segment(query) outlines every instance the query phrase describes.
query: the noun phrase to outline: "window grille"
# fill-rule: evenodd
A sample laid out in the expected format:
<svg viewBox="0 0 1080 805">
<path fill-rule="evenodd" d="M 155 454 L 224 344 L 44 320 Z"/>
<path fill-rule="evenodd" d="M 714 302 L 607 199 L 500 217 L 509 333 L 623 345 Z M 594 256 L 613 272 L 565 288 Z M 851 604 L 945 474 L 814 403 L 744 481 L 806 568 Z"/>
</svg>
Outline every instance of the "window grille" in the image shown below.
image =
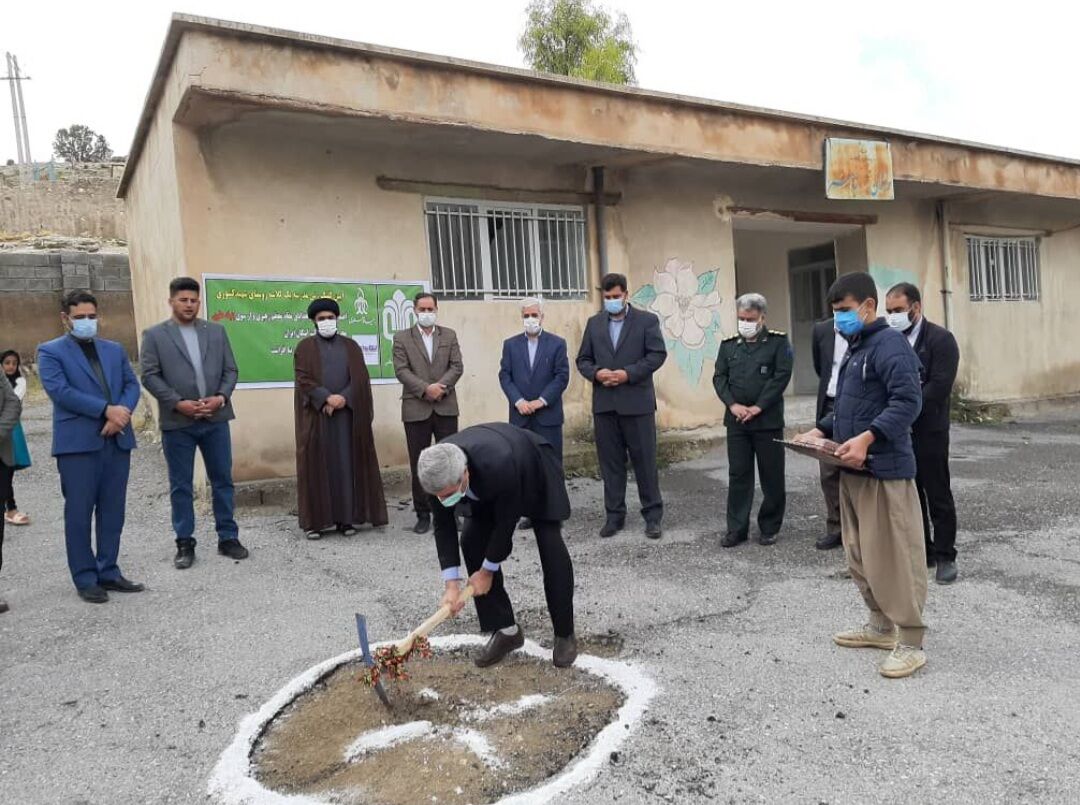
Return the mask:
<svg viewBox="0 0 1080 805">
<path fill-rule="evenodd" d="M 547 299 L 577 299 L 586 297 L 586 235 L 584 210 L 580 207 L 538 206 L 506 203 L 445 200 L 429 200 L 424 203 L 433 292 L 443 298 L 468 299 L 539 297 Z"/>
<path fill-rule="evenodd" d="M 1035 238 L 1007 238 L 976 236 L 969 235 L 966 239 L 969 274 L 969 296 L 971 301 L 1038 301 L 1040 293 L 1039 241 Z"/>
</svg>

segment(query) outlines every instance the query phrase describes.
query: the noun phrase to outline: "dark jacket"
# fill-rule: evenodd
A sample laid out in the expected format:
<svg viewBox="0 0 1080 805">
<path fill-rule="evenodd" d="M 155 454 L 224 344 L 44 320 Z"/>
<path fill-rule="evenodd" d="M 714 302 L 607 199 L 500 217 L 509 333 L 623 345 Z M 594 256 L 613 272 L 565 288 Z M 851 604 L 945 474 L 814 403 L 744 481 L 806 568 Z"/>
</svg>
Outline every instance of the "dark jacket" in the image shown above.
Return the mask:
<svg viewBox="0 0 1080 805">
<path fill-rule="evenodd" d="M 922 366 L 921 378 L 923 403 L 922 411 L 912 428 L 917 439 L 920 435 L 947 432 L 950 426 L 951 396 L 958 369 L 959 351 L 956 339 L 950 331 L 923 318 L 921 330 L 913 348 Z"/>
<path fill-rule="evenodd" d="M 461 448 L 466 455 L 469 478 L 468 492 L 479 500 L 464 499 L 471 518 L 491 525 L 491 534 L 484 558 L 494 563 L 502 563 L 511 553 L 513 534 L 521 517 L 528 517 L 535 521 L 564 521 L 570 517 L 570 506 L 559 456 L 548 442 L 530 431 L 505 423 L 490 423 L 467 428 L 443 440 Z M 443 506 L 436 497 L 431 496 L 436 546 L 441 569 L 460 566 L 457 527 L 453 509 Z"/>
<path fill-rule="evenodd" d="M 745 424 L 741 423 L 726 409 L 724 419 L 725 427 L 749 431 L 782 430 L 784 426 L 784 411 L 783 394 L 790 380 L 793 368 L 793 350 L 785 332 L 769 330 L 761 333 L 754 342 L 748 342 L 739 335 L 722 341 L 716 360 L 713 379 L 714 390 L 727 408 L 736 403 L 748 406 L 758 406 L 763 412 Z"/>
<path fill-rule="evenodd" d="M 869 449 L 867 464 L 871 475 L 883 480 L 915 479 L 916 466 L 912 445 L 911 428 L 921 409 L 922 399 L 919 376 L 919 363 L 904 334 L 889 327 L 883 318 L 868 325 L 852 342 L 840 370 L 834 411 L 819 422 L 819 428 L 833 440 L 842 443 L 868 430 L 874 432 L 875 440 Z"/>
<path fill-rule="evenodd" d="M 543 330 L 539 336 L 534 365 L 530 368 L 528 350 L 528 337 L 523 333 L 504 340 L 499 373 L 500 385 L 509 402 L 509 422 L 523 428 L 529 419 L 534 419 L 539 426 L 561 426 L 564 421 L 562 396 L 569 383 L 569 369 L 566 340 Z M 528 417 L 521 415 L 514 404 L 521 399 L 531 401 L 542 398 L 548 404 Z"/>
<path fill-rule="evenodd" d="M 140 354 L 140 372 L 143 385 L 159 402 L 159 425 L 163 431 L 180 429 L 191 426 L 197 421 L 180 413 L 175 407 L 181 400 L 199 400 L 195 370 L 178 324 L 170 319 L 144 331 Z M 234 415 L 231 399 L 238 379 L 238 371 L 226 331 L 222 325 L 197 318 L 194 324 L 200 349 L 207 397 L 222 395 L 227 402 L 208 421 L 217 423 L 232 420 Z"/>
<path fill-rule="evenodd" d="M 624 320 L 617 345 L 613 347 L 609 329 L 609 315 L 603 311 L 591 317 L 586 324 L 576 361 L 580 374 L 593 384 L 592 413 L 615 413 L 626 416 L 650 414 L 656 410 L 656 399 L 652 375 L 666 361 L 667 353 L 658 318 L 655 314 L 630 306 Z M 629 379 L 627 383 L 609 388 L 594 379 L 599 369 L 626 370 Z"/>
<path fill-rule="evenodd" d="M 835 352 L 835 337 L 834 320 L 830 318 L 815 324 L 812 336 L 812 354 L 814 370 L 819 379 L 815 419 L 820 421 L 824 415 L 824 411 Z"/>
</svg>

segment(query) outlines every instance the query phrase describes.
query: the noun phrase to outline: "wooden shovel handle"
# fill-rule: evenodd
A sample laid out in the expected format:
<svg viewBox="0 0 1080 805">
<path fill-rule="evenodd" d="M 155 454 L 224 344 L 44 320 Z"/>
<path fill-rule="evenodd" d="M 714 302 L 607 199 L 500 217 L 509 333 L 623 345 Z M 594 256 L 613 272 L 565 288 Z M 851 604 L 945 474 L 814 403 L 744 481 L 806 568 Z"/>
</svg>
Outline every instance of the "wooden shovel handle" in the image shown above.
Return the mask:
<svg viewBox="0 0 1080 805">
<path fill-rule="evenodd" d="M 399 654 L 403 654 L 410 650 L 417 637 L 426 637 L 438 626 L 451 616 L 451 610 L 449 605 L 444 605 L 405 638 L 396 644 L 396 648 Z M 473 589 L 470 584 L 461 589 L 459 600 L 463 603 L 467 603 L 473 596 Z"/>
</svg>

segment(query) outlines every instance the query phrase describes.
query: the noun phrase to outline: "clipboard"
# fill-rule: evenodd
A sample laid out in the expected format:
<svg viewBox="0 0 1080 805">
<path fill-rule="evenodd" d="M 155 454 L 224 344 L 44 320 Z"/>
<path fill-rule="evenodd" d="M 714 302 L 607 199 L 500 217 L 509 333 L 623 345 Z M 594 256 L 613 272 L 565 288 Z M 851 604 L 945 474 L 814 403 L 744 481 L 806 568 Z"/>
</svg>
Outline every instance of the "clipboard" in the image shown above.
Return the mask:
<svg viewBox="0 0 1080 805">
<path fill-rule="evenodd" d="M 840 445 L 832 440 L 824 439 L 818 440 L 812 443 L 794 441 L 782 439 L 777 439 L 777 441 L 793 452 L 813 458 L 826 465 L 834 466 L 853 471 L 866 470 L 865 464 L 859 468 L 854 468 L 837 458 L 835 454 Z"/>
</svg>

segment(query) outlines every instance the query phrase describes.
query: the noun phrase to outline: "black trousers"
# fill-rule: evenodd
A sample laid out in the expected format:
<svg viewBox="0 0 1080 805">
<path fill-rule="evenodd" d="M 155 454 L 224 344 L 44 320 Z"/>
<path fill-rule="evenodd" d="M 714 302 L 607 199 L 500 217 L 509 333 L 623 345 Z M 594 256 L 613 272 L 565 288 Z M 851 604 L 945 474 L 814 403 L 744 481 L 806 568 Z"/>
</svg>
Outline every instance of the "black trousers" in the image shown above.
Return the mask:
<svg viewBox="0 0 1080 805">
<path fill-rule="evenodd" d="M 951 479 L 949 465 L 949 432 L 923 434 L 914 440 L 914 449 L 917 465 L 916 485 L 921 505 L 927 556 L 946 561 L 956 561 L 955 543 L 957 527 L 955 505 L 951 487 Z"/>
<path fill-rule="evenodd" d="M 786 507 L 785 464 L 784 446 L 775 440 L 782 438 L 783 430 L 750 431 L 740 427 L 727 428 L 727 448 L 729 467 L 729 480 L 727 506 L 727 532 L 748 535 L 750 517 L 754 495 L 754 467 L 756 462 L 763 498 L 758 517 L 758 524 L 762 534 L 771 536 L 780 532 Z"/>
<path fill-rule="evenodd" d="M 8 500 L 12 494 L 12 483 L 14 472 L 14 468 L 9 466 L 0 460 L 0 500 Z M 5 524 L 3 516 L 0 516 L 0 568 L 2 568 L 3 562 L 3 547 Z"/>
<path fill-rule="evenodd" d="M 627 454 L 633 467 L 641 506 L 641 514 L 647 522 L 659 522 L 663 514 L 663 504 L 659 484 L 657 465 L 657 439 L 654 414 L 625 416 L 614 413 L 595 413 L 594 428 L 599 463 L 604 486 L 604 501 L 608 519 L 622 521 L 626 517 Z"/>
<path fill-rule="evenodd" d="M 418 514 L 431 513 L 429 496 L 421 487 L 417 474 L 417 464 L 420 453 L 434 442 L 438 442 L 458 432 L 458 417 L 433 414 L 427 420 L 404 423 L 410 464 L 414 510 Z"/>
<path fill-rule="evenodd" d="M 574 613 L 573 606 L 574 574 L 570 555 L 561 536 L 561 524 L 556 521 L 533 520 L 533 529 L 541 563 L 546 601 L 556 637 L 568 637 L 574 634 Z M 487 594 L 474 599 L 481 631 L 491 632 L 511 626 L 516 622 L 512 605 L 504 583 L 504 576 L 501 570 L 493 574 L 492 587 Z M 470 575 L 480 569 L 485 557 L 485 552 L 495 525 L 494 520 L 483 517 L 472 516 L 465 518 L 461 546 L 466 568 Z"/>
</svg>

